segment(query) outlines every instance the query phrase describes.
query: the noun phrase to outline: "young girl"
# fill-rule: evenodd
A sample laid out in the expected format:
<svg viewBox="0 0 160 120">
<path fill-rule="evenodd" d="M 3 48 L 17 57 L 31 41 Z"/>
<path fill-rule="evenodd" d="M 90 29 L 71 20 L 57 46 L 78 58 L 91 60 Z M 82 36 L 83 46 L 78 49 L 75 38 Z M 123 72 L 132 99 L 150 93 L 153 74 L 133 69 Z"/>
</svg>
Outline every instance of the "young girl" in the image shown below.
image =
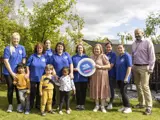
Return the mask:
<svg viewBox="0 0 160 120">
<path fill-rule="evenodd" d="M 25 114 L 29 114 L 30 104 L 29 96 L 30 92 L 30 80 L 25 77 L 26 73 L 25 75 L 25 66 L 22 64 L 18 64 L 18 73 L 16 74 L 16 78 L 14 79 L 13 84 L 16 85 L 17 88 L 19 93 L 19 96 L 21 104 L 22 105 L 20 110 L 18 111 L 21 112 L 25 111 Z"/>
<path fill-rule="evenodd" d="M 70 95 L 69 95 L 71 90 L 73 90 L 74 95 L 75 93 L 75 88 L 73 80 L 72 81 L 69 75 L 70 71 L 69 73 L 69 67 L 63 67 L 62 72 L 63 76 L 62 74 L 62 78 L 61 76 L 59 80 L 60 88 L 59 86 L 60 94 L 60 99 L 59 114 L 63 115 L 61 114 L 63 114 L 62 110 L 63 102 L 65 99 L 66 106 L 66 110 L 67 114 L 71 114 L 69 113 L 71 112 L 69 108 L 70 108 L 69 105 L 69 101 Z"/>
<path fill-rule="evenodd" d="M 53 65 L 50 64 L 46 65 L 45 70 L 45 75 L 42 76 L 40 83 L 40 85 L 39 89 L 41 98 L 41 115 L 43 116 L 47 115 L 45 113 L 45 108 L 47 103 L 47 109 L 49 113 L 54 114 L 54 112 L 52 110 L 52 102 L 53 94 L 54 84 L 53 86 L 54 82 L 53 83 L 54 79 L 54 76 L 52 75 L 53 71 L 54 70 Z"/>
</svg>

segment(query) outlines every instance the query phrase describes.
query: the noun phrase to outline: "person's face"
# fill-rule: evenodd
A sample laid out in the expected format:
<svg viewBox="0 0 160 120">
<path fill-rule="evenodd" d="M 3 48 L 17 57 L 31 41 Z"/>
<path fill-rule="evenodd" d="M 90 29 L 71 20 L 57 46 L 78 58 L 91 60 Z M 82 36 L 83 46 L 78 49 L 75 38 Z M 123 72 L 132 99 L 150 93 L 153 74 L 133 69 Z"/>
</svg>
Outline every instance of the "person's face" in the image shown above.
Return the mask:
<svg viewBox="0 0 160 120">
<path fill-rule="evenodd" d="M 45 69 L 46 74 L 52 74 L 53 70 L 49 69 Z"/>
<path fill-rule="evenodd" d="M 106 50 L 107 54 L 109 52 L 111 52 L 112 48 L 113 47 L 109 44 L 107 45 L 106 46 Z"/>
<path fill-rule="evenodd" d="M 62 44 L 61 46 L 60 43 L 57 47 L 57 52 L 59 53 L 63 53 L 64 48 Z"/>
<path fill-rule="evenodd" d="M 119 54 L 123 54 L 125 50 L 123 46 L 122 45 L 118 45 L 117 47 L 117 51 Z"/>
<path fill-rule="evenodd" d="M 21 74 L 25 72 L 25 69 L 23 67 L 19 67 L 18 69 L 18 73 Z"/>
<path fill-rule="evenodd" d="M 78 53 L 81 54 L 83 53 L 83 46 L 79 45 L 77 51 L 78 49 Z"/>
<path fill-rule="evenodd" d="M 19 43 L 20 39 L 18 35 L 16 35 L 12 37 L 12 42 L 13 46 L 17 46 Z"/>
<path fill-rule="evenodd" d="M 48 49 L 52 48 L 51 47 L 51 41 L 49 40 L 48 39 L 45 43 L 45 47 Z"/>
<path fill-rule="evenodd" d="M 65 76 L 69 74 L 69 71 L 67 69 L 63 69 L 63 75 Z"/>
<path fill-rule="evenodd" d="M 94 49 L 94 54 L 97 55 L 101 54 L 101 51 L 99 46 L 96 46 Z"/>
<path fill-rule="evenodd" d="M 43 50 L 43 47 L 39 45 L 37 47 L 37 54 L 42 54 Z"/>
<path fill-rule="evenodd" d="M 139 29 L 135 30 L 135 36 L 136 40 L 141 40 L 143 36 L 143 31 Z"/>
</svg>

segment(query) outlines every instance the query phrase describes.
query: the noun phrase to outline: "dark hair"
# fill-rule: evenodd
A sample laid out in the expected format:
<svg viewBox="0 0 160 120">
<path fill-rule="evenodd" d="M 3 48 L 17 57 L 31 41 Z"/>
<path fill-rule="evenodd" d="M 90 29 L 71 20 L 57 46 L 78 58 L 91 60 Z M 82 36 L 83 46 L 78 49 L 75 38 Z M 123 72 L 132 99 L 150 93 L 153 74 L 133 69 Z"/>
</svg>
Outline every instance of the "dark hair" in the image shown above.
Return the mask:
<svg viewBox="0 0 160 120">
<path fill-rule="evenodd" d="M 106 48 L 107 45 L 111 45 L 112 47 L 112 43 L 111 42 L 107 42 L 105 45 Z"/>
<path fill-rule="evenodd" d="M 43 42 L 44 44 L 48 41 L 52 42 L 50 41 L 52 40 L 47 39 Z"/>
<path fill-rule="evenodd" d="M 26 66 L 24 65 L 26 64 L 20 63 L 17 65 L 17 69 L 20 68 L 24 68 L 24 70 Z"/>
<path fill-rule="evenodd" d="M 55 51 L 57 54 L 57 49 L 58 45 L 62 45 L 63 47 L 63 52 L 65 52 L 65 46 L 63 42 L 59 42 L 56 44 Z"/>
<path fill-rule="evenodd" d="M 78 44 L 76 47 L 76 53 L 78 53 L 78 47 L 81 46 L 83 47 L 83 53 L 86 53 L 85 50 L 84 46 L 82 44 Z"/>
<path fill-rule="evenodd" d="M 65 70 L 66 69 L 70 74 L 70 68 L 68 67 L 63 67 L 62 69 L 62 73 L 64 69 Z"/>
<path fill-rule="evenodd" d="M 34 48 L 34 53 L 37 53 L 37 47 L 40 46 L 43 48 L 42 54 L 46 53 L 45 52 L 45 48 L 43 43 L 37 43 Z"/>
</svg>

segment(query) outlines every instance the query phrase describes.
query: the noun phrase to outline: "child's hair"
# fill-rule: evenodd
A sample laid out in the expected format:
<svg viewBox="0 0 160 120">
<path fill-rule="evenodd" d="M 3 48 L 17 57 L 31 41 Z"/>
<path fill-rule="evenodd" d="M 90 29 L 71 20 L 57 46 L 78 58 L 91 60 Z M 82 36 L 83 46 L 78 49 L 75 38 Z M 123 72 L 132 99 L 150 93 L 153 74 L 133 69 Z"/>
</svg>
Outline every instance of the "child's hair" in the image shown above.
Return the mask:
<svg viewBox="0 0 160 120">
<path fill-rule="evenodd" d="M 45 68 L 45 70 L 53 70 L 54 69 L 53 65 L 49 64 L 47 64 Z"/>
<path fill-rule="evenodd" d="M 26 64 L 20 63 L 17 65 L 17 68 L 24 68 L 24 70 L 26 66 L 24 65 Z"/>
<path fill-rule="evenodd" d="M 69 67 L 63 67 L 62 71 L 63 73 L 63 70 L 67 70 L 69 73 L 70 71 Z"/>
</svg>

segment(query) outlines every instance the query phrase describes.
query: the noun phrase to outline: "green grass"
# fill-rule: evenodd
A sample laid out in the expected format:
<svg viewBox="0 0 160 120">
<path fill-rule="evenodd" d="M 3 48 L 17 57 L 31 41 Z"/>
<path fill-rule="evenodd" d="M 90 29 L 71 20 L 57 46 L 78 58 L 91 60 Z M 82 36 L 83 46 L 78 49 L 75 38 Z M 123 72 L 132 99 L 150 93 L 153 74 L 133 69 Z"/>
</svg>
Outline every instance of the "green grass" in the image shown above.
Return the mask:
<svg viewBox="0 0 160 120">
<path fill-rule="evenodd" d="M 48 114 L 44 117 L 41 116 L 39 111 L 35 109 L 30 113 L 32 114 L 27 115 L 20 113 L 18 113 L 15 111 L 11 113 L 7 113 L 6 111 L 8 104 L 6 96 L 6 85 L 2 84 L 0 84 L 0 120 L 160 120 L 160 105 L 158 102 L 154 101 L 154 104 L 153 111 L 152 115 L 146 116 L 142 114 L 144 110 L 145 109 L 133 109 L 133 112 L 129 114 L 125 114 L 118 112 L 116 110 L 122 106 L 120 101 L 119 99 L 115 100 L 114 104 L 114 108 L 106 113 L 99 112 L 95 113 L 91 111 L 94 107 L 94 102 L 87 98 L 86 106 L 86 110 L 84 111 L 78 111 L 74 110 L 75 106 L 75 102 L 71 102 L 71 107 L 72 111 L 70 115 L 65 114 L 65 111 L 63 115 L 59 115 L 58 113 L 54 114 Z M 131 100 L 131 104 L 133 105 L 137 104 L 137 100 Z M 15 94 L 14 97 L 14 108 L 16 108 L 16 103 Z"/>
</svg>

